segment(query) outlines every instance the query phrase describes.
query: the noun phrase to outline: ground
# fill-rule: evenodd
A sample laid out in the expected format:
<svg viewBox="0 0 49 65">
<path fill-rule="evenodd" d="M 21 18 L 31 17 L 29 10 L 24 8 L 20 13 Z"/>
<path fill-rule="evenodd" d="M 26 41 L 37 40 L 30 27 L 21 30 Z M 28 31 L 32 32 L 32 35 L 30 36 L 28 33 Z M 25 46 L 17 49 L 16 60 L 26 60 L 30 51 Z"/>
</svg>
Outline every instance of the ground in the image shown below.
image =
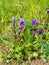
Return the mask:
<svg viewBox="0 0 49 65">
<path fill-rule="evenodd" d="M 49 61 L 48 61 L 45 63 L 40 60 L 36 59 L 34 60 L 25 62 L 27 63 L 25 64 L 23 64 L 19 62 L 19 63 L 15 61 L 17 60 L 13 60 L 8 64 L 6 63 L 4 59 L 1 63 L 0 61 L 0 65 L 49 65 Z"/>
</svg>

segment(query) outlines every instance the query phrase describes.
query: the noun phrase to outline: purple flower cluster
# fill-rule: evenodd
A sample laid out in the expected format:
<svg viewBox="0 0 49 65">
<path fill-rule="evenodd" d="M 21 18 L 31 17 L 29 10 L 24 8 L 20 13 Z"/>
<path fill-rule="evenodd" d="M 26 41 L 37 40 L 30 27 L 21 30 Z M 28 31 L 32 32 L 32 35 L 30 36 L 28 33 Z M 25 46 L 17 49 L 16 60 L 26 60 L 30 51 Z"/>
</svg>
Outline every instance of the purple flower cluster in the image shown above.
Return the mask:
<svg viewBox="0 0 49 65">
<path fill-rule="evenodd" d="M 43 30 L 39 28 L 37 31 L 38 34 L 41 35 L 39 34 L 43 34 Z M 32 32 L 30 33 L 35 34 L 36 32 L 36 31 L 32 30 Z"/>
<path fill-rule="evenodd" d="M 39 27 L 38 32 L 38 34 L 43 34 L 42 28 L 41 30 Z"/>
<path fill-rule="evenodd" d="M 16 39 L 16 35 L 20 33 L 20 32 L 15 30 L 16 28 L 15 24 L 16 18 L 14 17 L 12 17 L 13 23 L 12 21 L 12 25 L 14 29 L 14 36 Z M 24 26 L 25 22 L 23 19 L 20 19 L 18 25 L 20 30 L 24 30 Z"/>
<path fill-rule="evenodd" d="M 24 26 L 19 26 L 20 31 L 21 30 L 24 30 Z"/>
<path fill-rule="evenodd" d="M 16 18 L 14 17 L 11 18 L 13 19 L 11 20 L 16 21 Z"/>
<path fill-rule="evenodd" d="M 32 21 L 32 25 L 35 26 L 38 24 L 38 20 L 35 19 Z"/>
<path fill-rule="evenodd" d="M 25 22 L 23 19 L 20 19 L 18 23 L 18 26 L 20 30 L 24 30 L 24 26 Z M 14 17 L 12 17 L 13 23 L 12 21 L 12 25 L 14 29 L 15 30 L 16 28 L 15 24 L 16 18 Z M 38 20 L 37 19 L 33 19 L 35 20 L 32 20 L 32 25 L 35 26 L 38 24 Z M 37 33 L 39 34 L 43 34 L 43 30 L 39 28 Z M 15 36 L 21 32 L 17 31 L 18 32 L 15 31 L 14 36 Z M 34 34 L 37 32 L 34 30 L 32 30 L 31 33 Z M 49 11 L 49 10 L 48 9 L 48 11 Z"/>
<path fill-rule="evenodd" d="M 32 34 L 35 34 L 35 32 L 36 31 L 32 30 Z"/>
<path fill-rule="evenodd" d="M 16 19 L 15 17 L 12 17 L 13 23 L 12 21 L 12 25 L 14 29 L 14 36 L 16 39 L 16 33 L 15 29 L 16 29 L 15 23 Z"/>
<path fill-rule="evenodd" d="M 19 19 L 19 25 L 21 26 L 25 24 L 25 21 L 21 19 L 20 21 Z"/>
<path fill-rule="evenodd" d="M 32 25 L 35 26 L 38 24 L 38 20 L 36 19 L 35 18 L 32 22 Z M 42 28 L 41 30 L 39 27 L 38 32 L 38 34 L 43 34 Z M 35 31 L 33 29 L 32 34 L 35 34 Z"/>
<path fill-rule="evenodd" d="M 19 29 L 22 30 L 24 30 L 24 27 L 25 21 L 21 19 L 20 18 L 19 22 L 18 26 L 19 24 Z"/>
</svg>

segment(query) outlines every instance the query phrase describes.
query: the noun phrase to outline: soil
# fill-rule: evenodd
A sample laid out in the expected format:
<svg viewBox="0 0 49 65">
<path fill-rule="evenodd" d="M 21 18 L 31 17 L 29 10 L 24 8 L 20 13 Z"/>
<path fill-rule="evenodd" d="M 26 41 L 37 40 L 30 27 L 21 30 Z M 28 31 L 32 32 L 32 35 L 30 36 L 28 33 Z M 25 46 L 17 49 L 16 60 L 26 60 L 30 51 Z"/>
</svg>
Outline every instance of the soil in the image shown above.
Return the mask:
<svg viewBox="0 0 49 65">
<path fill-rule="evenodd" d="M 4 59 L 1 63 L 0 61 L 0 65 L 49 65 L 49 61 L 48 61 L 45 63 L 40 60 L 36 59 L 37 60 L 34 60 L 30 61 L 32 60 L 26 61 L 26 64 L 20 63 L 22 62 L 17 62 L 16 60 L 12 60 L 10 63 L 6 63 L 6 61 Z"/>
</svg>

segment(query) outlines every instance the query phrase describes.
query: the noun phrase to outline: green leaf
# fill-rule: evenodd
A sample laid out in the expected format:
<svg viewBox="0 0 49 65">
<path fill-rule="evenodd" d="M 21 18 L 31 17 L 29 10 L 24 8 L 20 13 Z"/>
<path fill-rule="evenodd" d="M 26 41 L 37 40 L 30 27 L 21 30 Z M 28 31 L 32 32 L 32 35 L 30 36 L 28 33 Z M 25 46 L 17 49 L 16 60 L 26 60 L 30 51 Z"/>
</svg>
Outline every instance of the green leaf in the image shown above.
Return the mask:
<svg viewBox="0 0 49 65">
<path fill-rule="evenodd" d="M 37 52 L 33 52 L 33 57 L 37 57 L 38 55 L 38 53 Z"/>
<path fill-rule="evenodd" d="M 38 42 L 41 46 L 45 47 L 46 51 L 46 54 L 49 54 L 49 44 L 45 43 L 47 42 L 43 40 L 38 40 Z"/>
<path fill-rule="evenodd" d="M 46 62 L 46 57 L 45 59 L 46 55 L 44 54 L 40 56 L 40 57 L 43 62 Z"/>
</svg>

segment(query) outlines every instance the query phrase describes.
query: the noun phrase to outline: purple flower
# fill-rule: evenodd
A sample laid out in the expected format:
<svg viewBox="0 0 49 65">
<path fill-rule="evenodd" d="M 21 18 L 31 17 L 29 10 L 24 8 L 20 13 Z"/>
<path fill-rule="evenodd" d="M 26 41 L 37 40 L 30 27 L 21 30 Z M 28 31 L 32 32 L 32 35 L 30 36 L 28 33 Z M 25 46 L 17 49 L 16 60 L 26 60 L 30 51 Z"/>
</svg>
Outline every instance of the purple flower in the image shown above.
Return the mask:
<svg viewBox="0 0 49 65">
<path fill-rule="evenodd" d="M 14 22 L 12 22 L 12 26 L 15 26 Z"/>
<path fill-rule="evenodd" d="M 16 29 L 16 26 L 13 26 L 14 29 Z"/>
<path fill-rule="evenodd" d="M 38 20 L 35 19 L 32 21 L 32 25 L 35 26 L 38 24 Z"/>
<path fill-rule="evenodd" d="M 16 27 L 14 23 L 15 22 L 12 22 L 12 26 L 15 30 Z"/>
<path fill-rule="evenodd" d="M 16 21 L 16 18 L 14 17 L 11 18 L 13 19 L 11 20 Z"/>
<path fill-rule="evenodd" d="M 36 31 L 32 30 L 32 34 L 35 34 L 35 32 Z"/>
<path fill-rule="evenodd" d="M 19 19 L 19 25 L 24 25 L 25 23 L 25 21 L 21 19 L 20 21 Z"/>
<path fill-rule="evenodd" d="M 48 8 L 47 13 L 49 13 L 49 9 Z"/>
<path fill-rule="evenodd" d="M 38 34 L 43 34 L 43 31 L 40 29 L 38 29 Z"/>
<path fill-rule="evenodd" d="M 16 35 L 21 33 L 18 31 L 17 30 Z"/>
<path fill-rule="evenodd" d="M 24 26 L 20 25 L 22 26 L 19 26 L 20 31 L 21 30 L 24 30 Z"/>
</svg>

